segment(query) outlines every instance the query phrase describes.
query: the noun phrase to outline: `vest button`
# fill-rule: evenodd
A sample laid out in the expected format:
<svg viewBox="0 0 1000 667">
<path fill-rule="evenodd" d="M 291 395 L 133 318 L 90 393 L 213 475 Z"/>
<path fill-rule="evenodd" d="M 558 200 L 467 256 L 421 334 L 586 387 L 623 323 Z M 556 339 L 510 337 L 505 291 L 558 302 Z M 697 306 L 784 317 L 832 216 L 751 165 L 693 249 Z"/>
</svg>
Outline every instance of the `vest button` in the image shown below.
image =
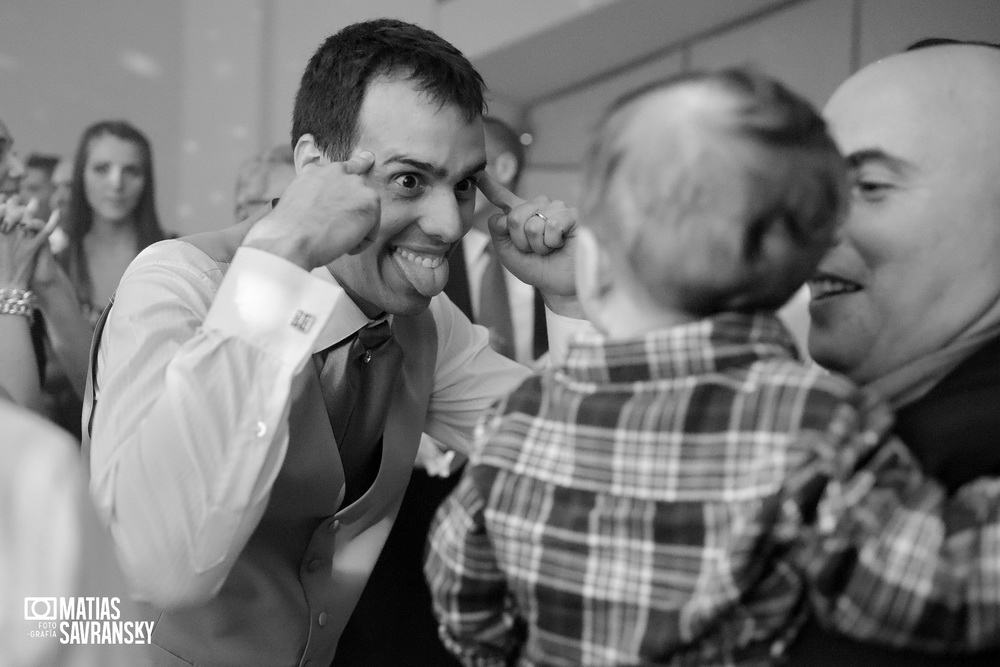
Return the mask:
<svg viewBox="0 0 1000 667">
<path fill-rule="evenodd" d="M 322 559 L 313 559 L 308 562 L 307 567 L 308 572 L 315 572 L 321 568 L 322 564 Z"/>
<path fill-rule="evenodd" d="M 328 620 L 327 612 L 321 612 L 318 616 L 318 624 L 321 628 L 326 626 Z"/>
<path fill-rule="evenodd" d="M 335 533 L 339 530 L 340 526 L 339 520 L 335 520 L 328 524 L 328 528 L 330 533 Z"/>
</svg>

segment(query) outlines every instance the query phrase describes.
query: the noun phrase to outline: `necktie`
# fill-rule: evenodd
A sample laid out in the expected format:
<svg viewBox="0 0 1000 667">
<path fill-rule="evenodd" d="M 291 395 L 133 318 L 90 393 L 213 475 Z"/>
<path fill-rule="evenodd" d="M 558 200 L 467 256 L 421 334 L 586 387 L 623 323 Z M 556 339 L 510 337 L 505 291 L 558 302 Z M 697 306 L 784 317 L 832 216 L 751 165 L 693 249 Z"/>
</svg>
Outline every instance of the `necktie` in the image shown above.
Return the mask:
<svg viewBox="0 0 1000 667">
<path fill-rule="evenodd" d="M 546 316 L 544 301 L 537 287 L 534 291 L 534 300 L 533 353 L 533 358 L 537 359 L 548 351 L 548 342 Z"/>
<path fill-rule="evenodd" d="M 377 475 L 381 460 L 382 437 L 393 385 L 399 373 L 402 360 L 402 350 L 393 338 L 388 322 L 383 320 L 360 329 L 358 333 L 316 355 L 322 363 L 320 378 L 324 400 L 344 468 L 346 487 L 344 506 L 353 503 L 370 487 Z"/>
<path fill-rule="evenodd" d="M 501 263 L 495 255 L 492 244 L 488 244 L 483 253 L 489 258 L 483 273 L 480 290 L 478 323 L 488 328 L 490 332 L 490 344 L 499 353 L 514 359 L 514 334 L 504 270 Z"/>
<path fill-rule="evenodd" d="M 445 292 L 451 300 L 469 319 L 475 321 L 471 303 L 470 288 L 468 280 L 468 271 L 464 257 L 465 253 L 464 240 L 456 246 L 449 256 L 449 277 L 445 288 Z"/>
</svg>

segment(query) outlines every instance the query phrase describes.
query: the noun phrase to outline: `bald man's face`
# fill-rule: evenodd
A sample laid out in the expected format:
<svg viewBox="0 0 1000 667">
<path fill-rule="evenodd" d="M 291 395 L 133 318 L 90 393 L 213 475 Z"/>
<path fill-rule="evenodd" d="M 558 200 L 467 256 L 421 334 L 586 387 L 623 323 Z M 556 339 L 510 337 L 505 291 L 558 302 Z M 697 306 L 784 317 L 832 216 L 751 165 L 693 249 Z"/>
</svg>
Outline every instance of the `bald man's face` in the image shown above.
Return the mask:
<svg viewBox="0 0 1000 667">
<path fill-rule="evenodd" d="M 1000 52 L 974 47 L 936 47 L 893 57 L 862 70 L 840 87 L 824 111 L 839 147 L 852 165 L 852 205 L 838 245 L 821 261 L 818 279 L 810 282 L 812 326 L 809 339 L 810 354 L 820 363 L 865 384 L 950 342 L 1000 298 L 1000 122 Z"/>
<path fill-rule="evenodd" d="M 19 182 L 24 174 L 24 165 L 17 156 L 13 148 L 14 140 L 5 124 L 0 120 L 0 195 L 8 196 L 16 194 L 19 188 Z"/>
</svg>

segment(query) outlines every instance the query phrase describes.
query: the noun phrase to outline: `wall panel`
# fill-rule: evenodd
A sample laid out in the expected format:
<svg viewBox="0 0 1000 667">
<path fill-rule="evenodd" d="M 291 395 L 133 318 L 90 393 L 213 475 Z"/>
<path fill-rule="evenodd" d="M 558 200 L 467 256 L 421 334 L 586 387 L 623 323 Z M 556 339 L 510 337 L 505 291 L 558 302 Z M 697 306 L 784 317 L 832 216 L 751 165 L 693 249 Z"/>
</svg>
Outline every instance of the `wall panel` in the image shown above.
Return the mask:
<svg viewBox="0 0 1000 667">
<path fill-rule="evenodd" d="M 861 0 L 860 65 L 867 64 L 887 55 L 903 50 L 909 44 L 926 37 L 945 37 L 1000 42 L 1000 0 Z"/>
<path fill-rule="evenodd" d="M 749 63 L 778 78 L 818 106 L 822 106 L 836 87 L 851 72 L 851 23 L 852 3 L 846 0 L 810 0 L 707 40 L 693 44 L 691 50 L 691 66 L 695 68 L 715 68 Z"/>
</svg>

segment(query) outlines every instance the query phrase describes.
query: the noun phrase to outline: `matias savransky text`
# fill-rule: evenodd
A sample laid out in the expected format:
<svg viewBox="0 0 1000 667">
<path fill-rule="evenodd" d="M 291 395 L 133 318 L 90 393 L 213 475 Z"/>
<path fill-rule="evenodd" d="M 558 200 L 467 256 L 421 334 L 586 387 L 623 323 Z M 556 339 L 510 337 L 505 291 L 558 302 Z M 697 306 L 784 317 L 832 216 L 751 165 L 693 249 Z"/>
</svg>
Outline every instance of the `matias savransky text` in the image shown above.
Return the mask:
<svg viewBox="0 0 1000 667">
<path fill-rule="evenodd" d="M 38 622 L 38 627 L 29 631 L 31 637 L 57 637 L 62 644 L 148 644 L 154 625 L 152 621 L 121 620 L 121 601 L 119 597 L 25 597 L 25 620 Z"/>
</svg>

